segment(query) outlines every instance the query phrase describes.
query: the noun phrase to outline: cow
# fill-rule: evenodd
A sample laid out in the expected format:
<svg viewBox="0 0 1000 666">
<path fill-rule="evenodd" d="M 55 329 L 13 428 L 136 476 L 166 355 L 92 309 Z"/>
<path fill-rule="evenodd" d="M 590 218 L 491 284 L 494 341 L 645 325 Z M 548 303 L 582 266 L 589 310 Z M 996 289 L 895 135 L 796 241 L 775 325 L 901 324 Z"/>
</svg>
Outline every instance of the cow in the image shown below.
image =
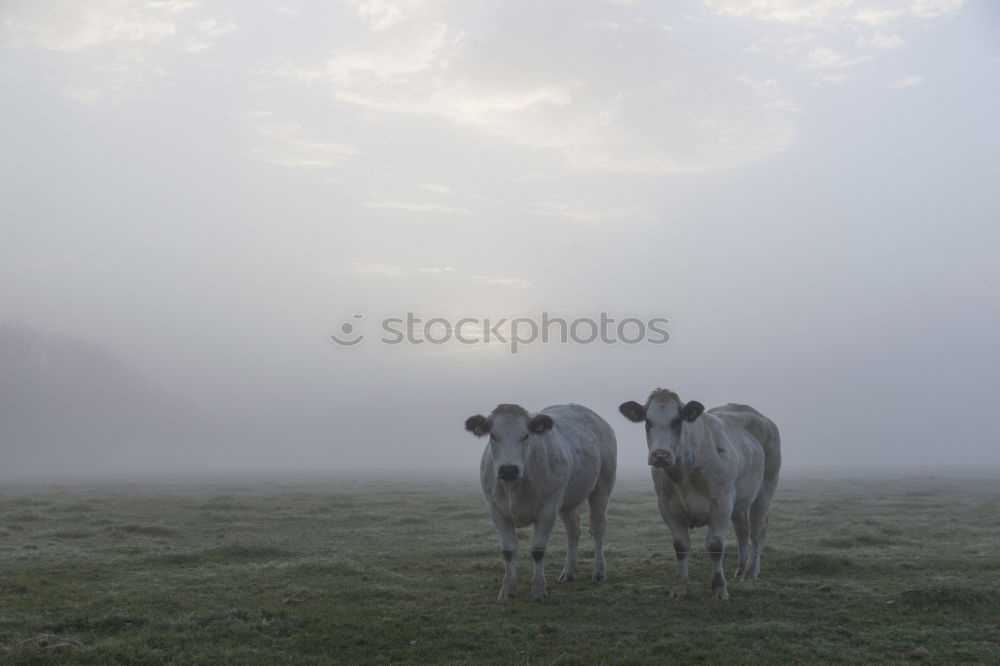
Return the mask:
<svg viewBox="0 0 1000 666">
<path fill-rule="evenodd" d="M 661 516 L 670 531 L 677 560 L 677 572 L 671 598 L 688 596 L 688 576 L 687 559 L 690 552 L 689 529 L 708 525 L 706 548 L 713 561 L 712 594 L 715 599 L 725 600 L 729 598 L 723 567 L 726 531 L 731 520 L 737 537 L 739 556 L 735 576 L 737 580 L 751 581 L 758 577 L 761 553 L 766 532 L 768 509 L 777 486 L 781 460 L 779 431 L 772 421 L 751 407 L 732 403 L 707 410 L 697 401 L 683 402 L 674 391 L 660 388 L 652 391 L 644 405 L 631 401 L 621 404 L 619 410 L 628 420 L 645 423 L 648 457 Z"/>
<path fill-rule="evenodd" d="M 577 572 L 577 550 L 580 534 L 579 506 L 586 500 L 589 504 L 590 530 L 596 544 L 592 579 L 599 582 L 606 579 L 604 544 L 607 505 L 616 479 L 617 445 L 614 431 L 606 421 L 588 408 L 574 404 L 550 406 L 533 415 L 517 404 L 500 404 L 489 416 L 475 415 L 466 420 L 465 429 L 478 437 L 489 437 L 482 455 L 480 477 L 487 509 L 497 531 L 506 568 L 498 600 L 515 597 L 517 585 L 516 576 L 517 528 L 535 524 L 529 544 L 533 565 L 532 596 L 537 599 L 547 595 L 543 562 L 546 549 L 557 515 L 561 518 L 567 532 L 567 547 L 564 566 L 558 581 L 572 580 Z"/>
</svg>

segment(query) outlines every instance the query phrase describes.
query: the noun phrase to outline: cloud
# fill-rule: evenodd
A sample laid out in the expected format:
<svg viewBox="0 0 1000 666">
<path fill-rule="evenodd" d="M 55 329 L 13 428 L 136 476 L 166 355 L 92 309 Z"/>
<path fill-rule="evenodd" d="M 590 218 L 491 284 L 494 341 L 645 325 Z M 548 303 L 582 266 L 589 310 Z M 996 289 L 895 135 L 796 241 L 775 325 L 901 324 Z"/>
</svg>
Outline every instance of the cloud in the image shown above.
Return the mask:
<svg viewBox="0 0 1000 666">
<path fill-rule="evenodd" d="M 383 31 L 400 24 L 419 22 L 430 16 L 440 13 L 451 6 L 458 3 L 454 0 L 348 0 L 356 9 L 358 15 L 368 26 L 372 31 Z"/>
<path fill-rule="evenodd" d="M 418 184 L 417 187 L 423 190 L 433 192 L 437 194 L 450 194 L 455 193 L 453 189 L 445 185 L 429 183 Z"/>
<path fill-rule="evenodd" d="M 856 11 L 853 15 L 853 20 L 859 23 L 871 26 L 877 26 L 895 19 L 902 14 L 902 10 L 896 9 L 863 9 Z"/>
<path fill-rule="evenodd" d="M 392 209 L 417 212 L 440 212 L 454 214 L 468 215 L 473 214 L 473 211 L 467 209 L 454 207 L 431 203 L 417 202 L 393 201 L 376 201 L 363 204 L 368 208 Z"/>
<path fill-rule="evenodd" d="M 879 3 L 859 2 L 852 0 L 703 0 L 704 4 L 725 16 L 793 24 L 829 25 L 839 23 L 860 23 L 870 25 L 880 25 L 904 16 L 926 19 L 934 18 L 959 10 L 963 5 L 965 0 L 913 0 L 905 7 L 886 8 Z M 877 6 L 857 7 L 864 4 Z"/>
<path fill-rule="evenodd" d="M 703 171 L 737 166 L 788 148 L 793 138 L 794 105 L 775 80 L 753 80 L 712 63 L 702 63 L 656 25 L 632 22 L 616 59 L 594 52 L 589 6 L 571 21 L 546 5 L 496 6 L 495 31 L 477 33 L 474 27 L 458 25 L 440 10 L 448 3 L 424 2 L 388 3 L 374 0 L 354 3 L 368 30 L 336 51 L 321 67 L 285 66 L 273 73 L 317 87 L 341 101 L 381 113 L 439 118 L 522 147 L 557 153 L 572 171 L 670 173 Z"/>
<path fill-rule="evenodd" d="M 390 277 L 399 277 L 416 274 L 423 274 L 432 275 L 453 273 L 455 269 L 449 266 L 433 267 L 406 268 L 401 266 L 379 262 L 352 262 L 346 269 L 338 272 L 359 276 Z M 329 270 L 328 265 L 324 270 Z"/>
<path fill-rule="evenodd" d="M 231 21 L 224 24 L 213 18 L 197 21 L 195 24 L 198 29 L 209 36 L 217 38 L 236 31 L 238 27 L 236 23 Z"/>
<path fill-rule="evenodd" d="M 806 70 L 849 68 L 871 60 L 880 52 L 900 48 L 905 42 L 901 33 L 905 19 L 932 19 L 959 10 L 964 4 L 963 0 L 915 0 L 909 3 L 899 2 L 893 4 L 863 0 L 703 0 L 704 4 L 719 14 L 730 18 L 782 24 L 795 29 L 796 33 L 779 40 L 769 36 L 761 39 L 749 50 L 755 54 L 769 53 L 783 62 L 796 64 Z M 842 83 L 844 76 L 817 75 L 812 78 L 814 83 Z"/>
<path fill-rule="evenodd" d="M 871 56 L 858 56 L 848 57 L 829 48 L 822 47 L 813 49 L 809 52 L 806 61 L 802 66 L 803 69 L 816 69 L 839 68 L 853 67 L 855 65 L 871 60 Z"/>
<path fill-rule="evenodd" d="M 187 53 L 198 53 L 208 49 L 211 46 L 207 43 L 194 38 L 187 38 L 184 43 L 182 50 Z"/>
<path fill-rule="evenodd" d="M 0 20 L 0 45 L 8 48 L 45 50 L 55 53 L 48 61 L 64 97 L 81 103 L 110 102 L 148 98 L 155 87 L 170 84 L 170 74 L 164 67 L 160 52 L 165 49 L 193 53 L 208 48 L 204 41 L 183 32 L 194 32 L 194 27 L 182 17 L 200 6 L 200 2 L 175 0 L 156 1 L 112 0 L 5 0 Z M 37 60 L 35 65 L 40 67 L 43 61 Z"/>
<path fill-rule="evenodd" d="M 192 36 L 185 39 L 181 48 L 186 53 L 194 54 L 202 52 L 212 47 L 211 43 L 202 39 L 217 39 L 233 32 L 237 30 L 237 24 L 233 22 L 228 22 L 224 24 L 213 18 L 210 18 L 194 22 L 199 33 L 198 37 Z"/>
<path fill-rule="evenodd" d="M 90 86 L 83 82 L 71 80 L 62 88 L 61 93 L 63 97 L 84 104 L 92 104 L 100 101 L 102 97 L 100 89 Z"/>
<path fill-rule="evenodd" d="M 909 14 L 918 18 L 929 19 L 936 18 L 943 15 L 957 11 L 964 5 L 964 0 L 914 0 L 910 3 L 909 10 Z"/>
<path fill-rule="evenodd" d="M 158 1 L 147 1 L 146 6 L 153 9 L 162 10 L 169 14 L 178 14 L 200 6 L 200 0 L 160 0 Z"/>
<path fill-rule="evenodd" d="M 890 50 L 898 48 L 903 45 L 904 41 L 900 35 L 896 34 L 886 34 L 879 31 L 869 35 L 863 35 L 858 38 L 857 45 L 862 48 L 869 49 L 886 50 Z"/>
<path fill-rule="evenodd" d="M 889 87 L 898 89 L 903 88 L 914 87 L 920 85 L 924 82 L 924 77 L 913 75 L 895 81 L 889 84 Z"/>
<path fill-rule="evenodd" d="M 261 161 L 276 165 L 297 168 L 321 168 L 338 166 L 346 160 L 360 154 L 359 150 L 352 146 L 338 142 L 302 138 L 302 126 L 296 123 L 283 122 L 276 120 L 270 111 L 256 111 L 244 115 L 249 119 L 257 134 L 265 138 L 265 143 L 256 147 L 253 152 Z"/>
<path fill-rule="evenodd" d="M 48 50 L 65 51 L 79 51 L 110 43 L 157 43 L 178 33 L 172 16 L 196 5 L 192 3 L 137 3 L 124 0 L 49 0 L 45 2 L 30 0 L 15 0 L 4 7 L 5 19 L 0 25 L 15 45 L 34 45 Z"/>
<path fill-rule="evenodd" d="M 540 202 L 533 205 L 533 213 L 557 216 L 572 220 L 589 222 L 622 219 L 633 217 L 637 214 L 638 209 L 631 207 L 611 207 L 592 203 Z"/>
<path fill-rule="evenodd" d="M 298 15 L 300 10 L 297 8 L 290 7 L 283 5 L 276 10 L 279 15 L 285 17 L 290 18 L 294 17 Z"/>
<path fill-rule="evenodd" d="M 340 84 L 363 83 L 369 79 L 386 83 L 398 82 L 410 76 L 428 69 L 438 61 L 448 40 L 448 30 L 446 24 L 432 23 L 415 29 L 404 28 L 371 34 L 360 44 L 342 48 L 320 68 L 281 68 L 275 73 L 281 76 L 306 81 L 327 80 Z"/>
<path fill-rule="evenodd" d="M 705 4 L 724 16 L 743 18 L 747 17 L 761 20 L 785 23 L 816 23 L 828 20 L 840 11 L 851 8 L 853 0 L 705 0 Z"/>
<path fill-rule="evenodd" d="M 853 78 L 853 74 L 843 73 L 837 73 L 833 74 L 825 74 L 819 75 L 813 78 L 814 84 L 828 84 L 839 85 Z"/>
<path fill-rule="evenodd" d="M 404 269 L 399 266 L 382 263 L 358 262 L 353 262 L 349 267 L 346 272 L 354 275 L 363 276 L 400 276 L 405 273 Z"/>
<path fill-rule="evenodd" d="M 488 284 L 505 287 L 513 289 L 528 289 L 536 287 L 533 283 L 526 279 L 521 278 L 499 277 L 484 276 L 480 275 L 476 275 L 472 277 L 478 281 Z"/>
</svg>

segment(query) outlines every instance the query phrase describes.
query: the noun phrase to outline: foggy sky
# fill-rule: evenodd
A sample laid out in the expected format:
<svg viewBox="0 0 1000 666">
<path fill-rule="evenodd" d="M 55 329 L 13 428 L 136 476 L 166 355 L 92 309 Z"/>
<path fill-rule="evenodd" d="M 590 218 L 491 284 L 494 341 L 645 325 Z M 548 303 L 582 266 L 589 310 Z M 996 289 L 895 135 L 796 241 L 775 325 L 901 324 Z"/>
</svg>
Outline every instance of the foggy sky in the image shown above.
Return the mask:
<svg viewBox="0 0 1000 666">
<path fill-rule="evenodd" d="M 448 470 L 475 476 L 482 444 L 461 430 L 465 417 L 511 401 L 532 409 L 573 401 L 593 408 L 617 428 L 622 469 L 643 470 L 644 432 L 617 414 L 617 405 L 662 386 L 709 405 L 748 402 L 778 422 L 787 469 L 1000 464 L 993 413 L 1000 401 L 1000 190 L 1000 17 L 995 3 L 956 0 L 868 1 L 510 2 L 443 0 L 357 0 L 340 3 L 85 0 L 77 2 L 7 2 L 0 6 L 0 201 L 0 479 L 81 472 Z M 426 317 L 635 316 L 671 319 L 667 345 L 532 345 L 512 356 L 502 345 L 379 345 L 378 319 L 411 311 Z M 340 348 L 327 337 L 358 313 L 368 338 L 358 348 Z"/>
</svg>

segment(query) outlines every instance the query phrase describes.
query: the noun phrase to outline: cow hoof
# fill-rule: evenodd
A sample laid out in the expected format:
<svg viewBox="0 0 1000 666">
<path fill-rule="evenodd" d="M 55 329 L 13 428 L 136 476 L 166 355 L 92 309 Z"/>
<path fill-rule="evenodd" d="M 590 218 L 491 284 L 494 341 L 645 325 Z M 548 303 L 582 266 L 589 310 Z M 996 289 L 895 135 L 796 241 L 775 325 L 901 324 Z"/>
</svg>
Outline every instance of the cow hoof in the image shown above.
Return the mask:
<svg viewBox="0 0 1000 666">
<path fill-rule="evenodd" d="M 575 577 L 575 572 L 569 572 L 563 571 L 560 575 L 557 580 L 561 582 L 573 581 Z"/>
<path fill-rule="evenodd" d="M 602 582 L 607 580 L 607 576 L 605 572 L 594 572 L 592 575 L 592 580 L 595 582 Z"/>
<path fill-rule="evenodd" d="M 673 599 L 680 599 L 688 597 L 688 591 L 686 587 L 675 587 L 670 593 L 669 597 Z"/>
<path fill-rule="evenodd" d="M 541 601 L 548 596 L 546 590 L 542 589 L 543 590 L 533 590 L 532 595 L 533 599 L 537 601 Z"/>
<path fill-rule="evenodd" d="M 727 590 L 723 589 L 724 590 L 717 590 L 713 591 L 713 598 L 717 600 L 729 600 L 729 596 Z"/>
<path fill-rule="evenodd" d="M 516 597 L 516 588 L 501 588 L 498 597 L 499 602 L 508 599 Z"/>
</svg>

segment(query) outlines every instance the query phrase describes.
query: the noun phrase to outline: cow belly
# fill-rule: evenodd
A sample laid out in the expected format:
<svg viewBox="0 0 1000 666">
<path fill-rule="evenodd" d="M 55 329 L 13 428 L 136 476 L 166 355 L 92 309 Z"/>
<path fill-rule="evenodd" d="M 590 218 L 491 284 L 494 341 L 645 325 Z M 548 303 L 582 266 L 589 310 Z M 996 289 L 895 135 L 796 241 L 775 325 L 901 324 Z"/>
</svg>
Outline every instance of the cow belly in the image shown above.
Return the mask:
<svg viewBox="0 0 1000 666">
<path fill-rule="evenodd" d="M 571 510 L 581 505 L 589 497 L 597 483 L 598 477 L 597 469 L 588 469 L 585 474 L 578 474 L 571 479 L 562 498 L 561 510 Z"/>
</svg>

